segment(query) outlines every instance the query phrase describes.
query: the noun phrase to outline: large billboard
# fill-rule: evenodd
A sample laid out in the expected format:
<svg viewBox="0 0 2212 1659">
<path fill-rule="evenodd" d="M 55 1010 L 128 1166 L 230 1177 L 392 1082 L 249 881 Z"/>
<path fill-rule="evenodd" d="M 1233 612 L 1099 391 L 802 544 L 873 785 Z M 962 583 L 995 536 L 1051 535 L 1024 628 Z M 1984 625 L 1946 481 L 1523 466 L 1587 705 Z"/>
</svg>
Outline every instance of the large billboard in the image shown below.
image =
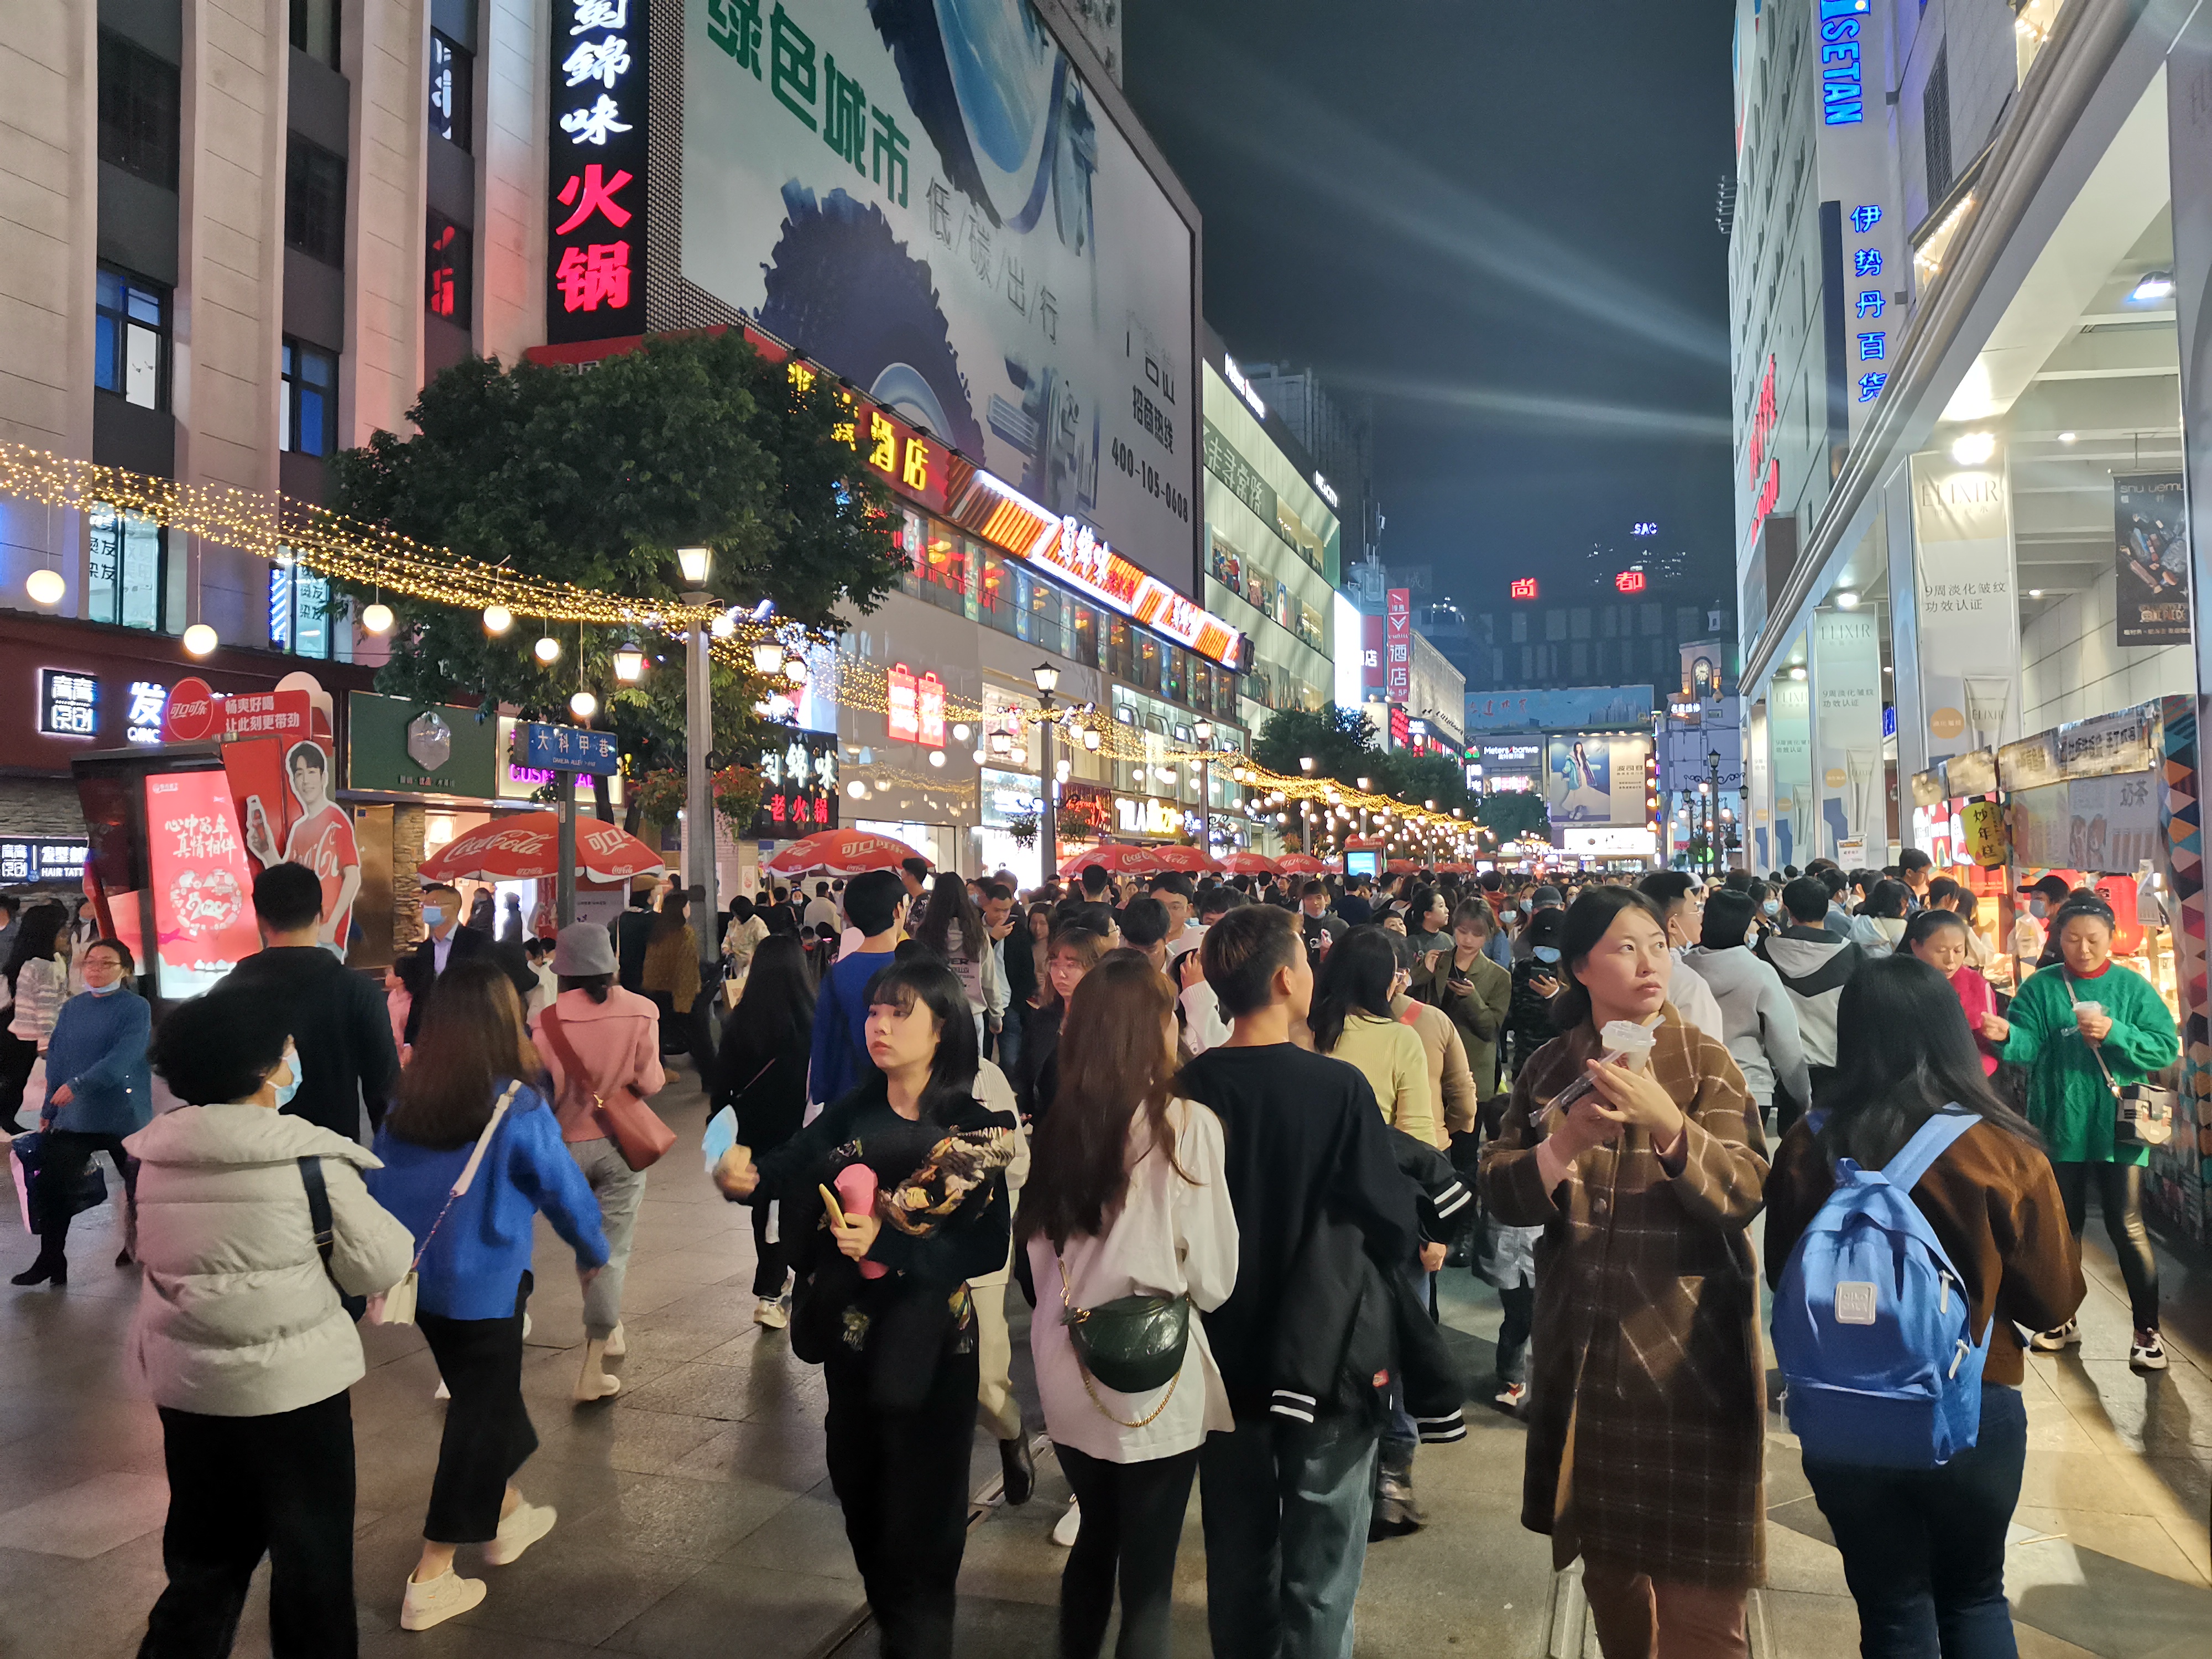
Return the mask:
<svg viewBox="0 0 2212 1659">
<path fill-rule="evenodd" d="M 1547 740 L 1543 793 L 1553 827 L 1647 824 L 1650 819 L 1647 795 L 1647 765 L 1650 739 L 1645 736 L 1583 732 L 1552 736 Z"/>
<path fill-rule="evenodd" d="M 1200 458 L 1194 341 L 1194 233 L 1025 0 L 685 0 L 682 275 L 984 465 L 1055 514 L 1075 517 L 1152 574 L 1188 593 L 1197 576 L 1194 520 Z"/>
<path fill-rule="evenodd" d="M 1655 687 L 1645 685 L 1473 692 L 1466 695 L 1466 729 L 1470 737 L 1484 731 L 1547 730 L 1617 727 L 1649 727 L 1656 704 Z"/>
</svg>

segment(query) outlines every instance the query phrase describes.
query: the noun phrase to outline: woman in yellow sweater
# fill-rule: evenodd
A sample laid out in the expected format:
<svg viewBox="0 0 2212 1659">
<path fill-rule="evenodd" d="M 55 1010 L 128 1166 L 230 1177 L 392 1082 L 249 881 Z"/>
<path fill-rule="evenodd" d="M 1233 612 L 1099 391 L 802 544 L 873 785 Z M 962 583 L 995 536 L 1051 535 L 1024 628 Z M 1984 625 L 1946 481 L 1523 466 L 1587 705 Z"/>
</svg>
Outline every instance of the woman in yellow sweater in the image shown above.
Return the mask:
<svg viewBox="0 0 2212 1659">
<path fill-rule="evenodd" d="M 1318 1052 L 1351 1063 L 1369 1079 L 1386 1121 L 1431 1148 L 1439 1141 L 1440 1104 L 1431 1089 L 1425 1050 L 1417 1032 L 1392 1016 L 1390 1003 L 1402 969 L 1393 937 L 1381 927 L 1370 925 L 1351 929 L 1331 947 L 1322 963 L 1308 1019 Z"/>
</svg>

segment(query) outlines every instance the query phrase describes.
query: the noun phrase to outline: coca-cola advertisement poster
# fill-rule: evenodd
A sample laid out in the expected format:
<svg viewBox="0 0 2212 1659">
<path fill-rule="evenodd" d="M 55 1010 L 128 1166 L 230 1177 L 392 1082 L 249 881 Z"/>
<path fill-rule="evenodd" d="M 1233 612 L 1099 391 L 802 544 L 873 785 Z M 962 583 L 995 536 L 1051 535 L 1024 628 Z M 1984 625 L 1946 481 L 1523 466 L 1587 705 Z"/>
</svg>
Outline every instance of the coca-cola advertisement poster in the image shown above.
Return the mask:
<svg viewBox="0 0 2212 1659">
<path fill-rule="evenodd" d="M 212 769 L 149 776 L 145 781 L 149 878 L 152 886 L 161 989 L 166 999 L 189 997 L 209 990 L 243 958 L 261 948 L 252 907 L 252 871 L 225 772 Z"/>
</svg>

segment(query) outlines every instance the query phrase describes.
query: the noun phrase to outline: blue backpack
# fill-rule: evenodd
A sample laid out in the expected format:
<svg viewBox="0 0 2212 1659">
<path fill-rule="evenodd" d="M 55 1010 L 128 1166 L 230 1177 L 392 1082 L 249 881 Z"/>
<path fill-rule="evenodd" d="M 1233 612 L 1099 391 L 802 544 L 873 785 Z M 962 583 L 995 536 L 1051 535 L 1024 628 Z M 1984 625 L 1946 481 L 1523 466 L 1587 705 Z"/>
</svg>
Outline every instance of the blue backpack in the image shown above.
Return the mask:
<svg viewBox="0 0 2212 1659">
<path fill-rule="evenodd" d="M 1848 1157 L 1837 1160 L 1835 1188 L 1795 1247 L 1776 1291 L 1771 1329 L 1777 1360 L 1787 1384 L 1786 1416 L 1808 1461 L 1909 1469 L 1936 1468 L 1976 1443 L 1988 1333 L 1972 1330 L 1970 1304 L 1963 1280 L 1909 1193 L 1919 1178 L 1979 1118 L 1972 1113 L 1948 1109 L 1932 1115 L 1880 1171 L 1863 1170 Z"/>
</svg>

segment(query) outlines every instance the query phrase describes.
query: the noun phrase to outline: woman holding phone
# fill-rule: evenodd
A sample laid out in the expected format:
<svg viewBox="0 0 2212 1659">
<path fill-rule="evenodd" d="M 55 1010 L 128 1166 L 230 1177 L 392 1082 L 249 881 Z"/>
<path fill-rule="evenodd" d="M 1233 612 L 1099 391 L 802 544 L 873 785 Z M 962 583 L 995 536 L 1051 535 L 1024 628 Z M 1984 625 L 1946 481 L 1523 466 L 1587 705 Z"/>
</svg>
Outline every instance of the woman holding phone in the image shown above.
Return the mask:
<svg viewBox="0 0 2212 1659">
<path fill-rule="evenodd" d="M 2114 1089 L 2147 1081 L 2178 1059 L 2179 1044 L 2173 1018 L 2154 988 L 2112 957 L 2114 912 L 2093 893 L 2070 896 L 2052 919 L 2051 935 L 2061 961 L 2029 976 L 2002 1019 L 1993 1015 L 1981 1023 L 1982 1033 L 2002 1046 L 2000 1058 L 2028 1072 L 2027 1116 L 2045 1143 L 2075 1238 L 2085 1227 L 2087 1195 L 2092 1182 L 2132 1305 L 2131 1367 L 2140 1372 L 2166 1369 L 2160 1333 L 2158 1272 L 2142 1217 L 2142 1182 L 2149 1148 L 2118 1140 Z M 2077 1319 L 2034 1336 L 2032 1347 L 2053 1352 L 2081 1341 Z"/>
<path fill-rule="evenodd" d="M 1764 1139 L 1738 1067 L 1720 1040 L 1682 1022 L 1665 994 L 1673 963 L 1658 907 L 1635 890 L 1601 886 L 1581 895 L 1564 919 L 1559 1035 L 1523 1067 L 1480 1173 L 1488 1209 L 1507 1225 L 1538 1225 L 1534 1352 L 1522 1522 L 1553 1537 L 1555 1569 L 1582 1557 L 1595 1626 L 1607 1659 L 1671 1652 L 1745 1653 L 1745 1592 L 1763 1576 L 1765 1396 L 1756 1269 L 1746 1227 L 1759 1210 L 1767 1167 Z"/>
<path fill-rule="evenodd" d="M 881 1209 L 845 1199 L 858 1158 L 837 1166 L 838 1151 L 858 1145 L 877 1183 L 898 1183 L 953 1133 L 1017 1129 L 1012 1113 L 990 1111 L 975 1097 L 979 1064 L 973 1013 L 951 970 L 924 951 L 881 969 L 868 985 L 866 1043 L 873 1068 L 854 1089 L 757 1164 L 728 1158 L 715 1179 L 731 1200 L 781 1202 L 800 1287 L 793 1333 L 829 1334 L 821 1354 L 828 1389 L 827 1463 L 878 1630 L 884 1659 L 951 1659 L 957 1580 L 965 1544 L 969 1460 L 978 1407 L 977 1317 L 968 1282 L 1004 1268 L 1012 1241 L 1004 1170 L 982 1179 L 955 1211 L 921 1233 L 883 1222 Z M 819 1222 L 802 1222 L 810 1200 Z"/>
</svg>

